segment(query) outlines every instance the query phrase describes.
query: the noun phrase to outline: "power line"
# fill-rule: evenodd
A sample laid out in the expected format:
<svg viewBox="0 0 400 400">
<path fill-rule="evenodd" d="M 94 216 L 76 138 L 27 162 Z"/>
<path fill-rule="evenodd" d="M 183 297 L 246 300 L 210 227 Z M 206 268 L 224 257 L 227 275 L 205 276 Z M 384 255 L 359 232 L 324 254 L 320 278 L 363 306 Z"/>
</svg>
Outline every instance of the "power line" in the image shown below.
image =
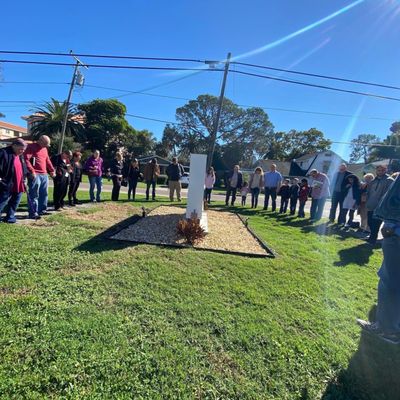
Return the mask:
<svg viewBox="0 0 400 400">
<path fill-rule="evenodd" d="M 387 96 L 379 95 L 371 93 L 357 91 L 344 89 L 328 86 L 308 83 L 306 82 L 290 80 L 282 78 L 273 77 L 265 75 L 258 74 L 237 70 L 231 70 L 232 73 L 236 73 L 238 74 L 256 77 L 273 80 L 289 83 L 305 86 L 313 87 L 321 89 L 347 93 L 354 94 L 371 97 L 388 100 L 400 101 L 400 98 L 391 97 Z"/>
<path fill-rule="evenodd" d="M 289 73 L 326 79 L 339 81 L 353 83 L 378 87 L 392 89 L 396 90 L 400 90 L 400 87 L 372 82 L 356 80 L 345 78 L 319 74 L 304 72 L 274 67 L 260 65 L 247 63 L 237 62 L 232 63 L 238 65 L 247 66 L 275 71 L 284 72 Z"/>
<path fill-rule="evenodd" d="M 206 60 L 186 58 L 155 57 L 131 56 L 115 55 L 93 54 L 74 53 L 74 55 L 78 57 L 93 58 L 117 59 L 136 60 L 166 61 L 189 62 L 204 63 Z M 56 52 L 45 52 L 23 51 L 16 51 L 0 50 L 0 54 L 8 54 L 31 55 L 36 55 L 43 56 L 41 55 L 52 56 L 66 56 L 70 57 L 71 55 L 70 53 Z"/>
<path fill-rule="evenodd" d="M 84 64 L 88 67 L 95 68 L 126 69 L 141 70 L 155 70 L 178 71 L 199 71 L 199 68 L 168 67 L 146 66 L 119 65 L 102 64 Z M 38 65 L 61 66 L 75 66 L 75 63 L 59 62 L 31 61 L 27 60 L 8 60 L 0 59 L 0 63 L 10 63 L 23 64 Z M 222 72 L 224 69 L 212 68 L 207 69 L 203 69 L 200 71 L 218 72 Z"/>
</svg>

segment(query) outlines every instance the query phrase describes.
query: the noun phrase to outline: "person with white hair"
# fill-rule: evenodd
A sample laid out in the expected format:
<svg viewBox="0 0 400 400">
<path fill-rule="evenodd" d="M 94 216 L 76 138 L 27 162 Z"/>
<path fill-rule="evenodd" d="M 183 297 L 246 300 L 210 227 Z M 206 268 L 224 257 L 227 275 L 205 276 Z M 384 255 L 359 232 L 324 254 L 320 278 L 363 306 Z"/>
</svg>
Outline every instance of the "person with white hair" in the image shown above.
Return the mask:
<svg viewBox="0 0 400 400">
<path fill-rule="evenodd" d="M 36 143 L 29 144 L 26 149 L 24 155 L 25 160 L 28 171 L 28 179 L 29 195 L 30 201 L 28 202 L 29 212 L 29 218 L 36 219 L 40 218 L 40 216 L 47 214 L 48 194 L 48 172 L 53 177 L 55 177 L 55 170 L 49 157 L 48 150 L 51 142 L 49 136 L 43 135 L 39 137 Z"/>
</svg>

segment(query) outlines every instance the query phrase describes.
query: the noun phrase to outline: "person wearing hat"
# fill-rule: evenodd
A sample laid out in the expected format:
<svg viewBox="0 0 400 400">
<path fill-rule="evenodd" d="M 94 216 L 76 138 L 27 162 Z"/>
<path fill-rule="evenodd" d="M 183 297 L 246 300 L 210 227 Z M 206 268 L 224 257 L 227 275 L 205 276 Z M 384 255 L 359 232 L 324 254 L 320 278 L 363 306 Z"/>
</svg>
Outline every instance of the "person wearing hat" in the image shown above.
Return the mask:
<svg viewBox="0 0 400 400">
<path fill-rule="evenodd" d="M 48 192 L 48 172 L 54 179 L 55 175 L 55 171 L 48 154 L 48 148 L 51 142 L 49 136 L 43 135 L 39 137 L 36 143 L 29 144 L 24 153 L 25 162 L 28 170 L 28 177 L 29 195 L 30 201 L 28 202 L 29 210 L 29 217 L 35 219 L 42 215 L 47 214 Z"/>
<path fill-rule="evenodd" d="M 4 222 L 11 223 L 15 223 L 16 219 L 15 214 L 20 202 L 22 195 L 25 191 L 25 187 L 24 180 L 27 175 L 27 168 L 24 160 L 23 153 L 26 147 L 26 143 L 20 138 L 13 141 L 11 145 L 3 149 L 0 149 L 0 215 L 8 204 L 8 210 Z"/>
<path fill-rule="evenodd" d="M 56 174 L 54 178 L 54 186 L 53 195 L 54 207 L 55 211 L 59 211 L 62 208 L 64 208 L 64 200 L 67 194 L 68 188 L 70 181 L 70 175 L 72 171 L 71 163 L 70 161 L 72 157 L 72 152 L 68 150 L 64 150 L 61 154 L 58 155 L 53 158 L 53 164 L 56 170 Z"/>
</svg>

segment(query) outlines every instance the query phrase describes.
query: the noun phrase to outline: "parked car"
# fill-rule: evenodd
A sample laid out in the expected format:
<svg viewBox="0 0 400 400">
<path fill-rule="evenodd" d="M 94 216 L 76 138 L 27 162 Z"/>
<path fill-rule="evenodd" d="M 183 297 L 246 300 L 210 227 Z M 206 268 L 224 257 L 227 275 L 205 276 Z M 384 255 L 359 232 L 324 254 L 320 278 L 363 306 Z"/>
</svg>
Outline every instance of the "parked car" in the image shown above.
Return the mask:
<svg viewBox="0 0 400 400">
<path fill-rule="evenodd" d="M 189 173 L 184 173 L 180 180 L 182 188 L 188 188 L 189 182 Z"/>
</svg>

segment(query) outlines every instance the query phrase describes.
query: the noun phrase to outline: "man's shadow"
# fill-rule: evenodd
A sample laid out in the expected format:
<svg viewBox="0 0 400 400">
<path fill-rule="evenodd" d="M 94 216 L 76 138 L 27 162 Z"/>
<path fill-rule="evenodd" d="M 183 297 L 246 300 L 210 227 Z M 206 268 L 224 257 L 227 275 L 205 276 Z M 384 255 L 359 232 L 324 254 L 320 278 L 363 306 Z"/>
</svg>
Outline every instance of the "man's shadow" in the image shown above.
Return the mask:
<svg viewBox="0 0 400 400">
<path fill-rule="evenodd" d="M 351 264 L 355 264 L 360 266 L 364 266 L 368 264 L 370 256 L 373 254 L 373 247 L 368 243 L 364 242 L 356 246 L 339 250 L 338 253 L 340 260 L 335 262 L 334 265 L 339 267 L 343 267 Z"/>
<path fill-rule="evenodd" d="M 387 343 L 375 336 L 362 331 L 360 338 L 358 349 L 351 359 L 348 368 L 340 372 L 338 376 L 328 385 L 322 397 L 323 400 L 362 400 L 400 400 L 400 346 Z M 375 306 L 370 310 L 369 320 L 374 320 Z"/>
</svg>

